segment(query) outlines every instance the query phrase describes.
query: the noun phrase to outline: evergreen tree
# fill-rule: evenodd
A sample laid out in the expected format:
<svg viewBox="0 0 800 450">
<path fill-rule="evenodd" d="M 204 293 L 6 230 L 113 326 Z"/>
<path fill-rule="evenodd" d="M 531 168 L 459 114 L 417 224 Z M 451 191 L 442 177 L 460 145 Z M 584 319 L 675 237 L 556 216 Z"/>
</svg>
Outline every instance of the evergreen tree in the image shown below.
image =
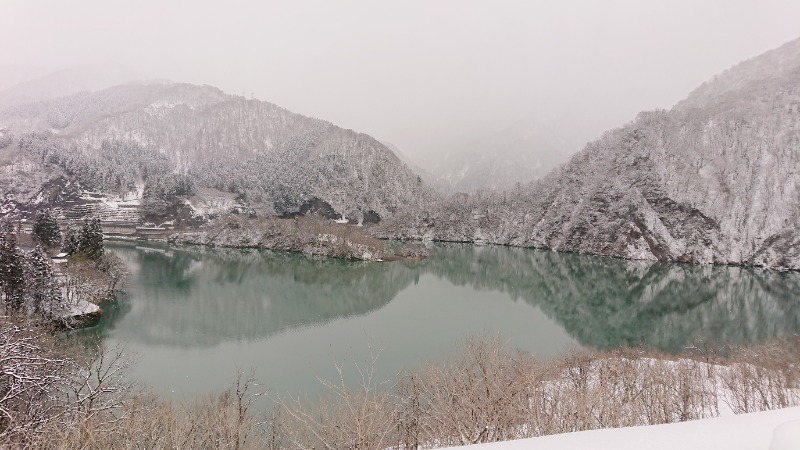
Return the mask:
<svg viewBox="0 0 800 450">
<path fill-rule="evenodd" d="M 9 146 L 13 141 L 13 136 L 6 128 L 0 127 L 0 149 L 2 149 Z"/>
<path fill-rule="evenodd" d="M 33 227 L 33 233 L 44 246 L 50 248 L 55 247 L 61 243 L 61 231 L 55 215 L 50 209 L 48 209 L 38 212 Z"/>
<path fill-rule="evenodd" d="M 103 235 L 99 219 L 95 218 L 87 221 L 82 228 L 79 236 L 78 247 L 78 252 L 90 259 L 98 259 L 103 255 L 104 251 Z"/>
<path fill-rule="evenodd" d="M 60 288 L 57 283 L 47 255 L 41 246 L 36 246 L 36 248 L 26 256 L 25 260 L 26 284 L 26 301 L 33 312 L 40 314 L 45 317 L 58 320 L 64 308 L 64 303 Z"/>
<path fill-rule="evenodd" d="M 69 226 L 65 232 L 62 244 L 62 250 L 70 255 L 79 252 L 80 230 L 72 226 Z"/>
<path fill-rule="evenodd" d="M 20 250 L 17 246 L 16 237 L 9 224 L 4 223 L 0 232 L 0 282 L 5 304 L 13 309 L 20 309 L 24 298 L 25 284 L 23 258 Z"/>
</svg>

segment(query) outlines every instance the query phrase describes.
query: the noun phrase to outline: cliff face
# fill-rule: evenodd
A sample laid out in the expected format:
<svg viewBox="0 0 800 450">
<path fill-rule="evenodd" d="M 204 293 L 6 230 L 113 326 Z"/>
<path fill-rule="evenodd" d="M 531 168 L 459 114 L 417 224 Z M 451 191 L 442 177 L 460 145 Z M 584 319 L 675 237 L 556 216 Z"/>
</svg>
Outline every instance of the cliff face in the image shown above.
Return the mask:
<svg viewBox="0 0 800 450">
<path fill-rule="evenodd" d="M 605 134 L 547 177 L 526 187 L 498 194 L 478 194 L 454 197 L 425 212 L 415 212 L 384 225 L 382 236 L 460 241 L 477 241 L 638 259 L 764 266 L 781 269 L 800 270 L 800 39 L 731 69 L 700 88 L 670 111 L 643 112 L 632 122 Z"/>
</svg>

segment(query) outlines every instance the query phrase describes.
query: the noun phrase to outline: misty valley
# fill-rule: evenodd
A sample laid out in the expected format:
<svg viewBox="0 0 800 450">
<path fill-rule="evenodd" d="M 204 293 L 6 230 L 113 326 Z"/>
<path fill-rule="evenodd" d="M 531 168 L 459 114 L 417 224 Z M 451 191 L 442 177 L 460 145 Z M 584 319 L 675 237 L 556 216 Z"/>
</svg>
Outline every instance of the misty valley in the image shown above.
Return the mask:
<svg viewBox="0 0 800 450">
<path fill-rule="evenodd" d="M 2 55 L 0 63 L 0 449 L 409 449 L 488 444 L 487 450 L 590 448 L 709 448 L 800 449 L 800 48 L 796 20 L 800 6 L 791 2 L 578 2 L 310 2 L 245 2 L 235 5 L 157 2 L 5 2 L 0 4 Z M 90 63 L 101 53 L 128 61 Z M 53 70 L 73 60 L 88 64 Z"/>
</svg>

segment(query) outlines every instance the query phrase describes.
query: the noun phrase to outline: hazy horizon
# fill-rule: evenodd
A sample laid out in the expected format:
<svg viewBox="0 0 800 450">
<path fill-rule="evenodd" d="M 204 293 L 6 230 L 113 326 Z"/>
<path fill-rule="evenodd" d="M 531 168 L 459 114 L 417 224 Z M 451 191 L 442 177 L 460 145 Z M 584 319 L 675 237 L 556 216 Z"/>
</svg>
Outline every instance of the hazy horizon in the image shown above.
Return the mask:
<svg viewBox="0 0 800 450">
<path fill-rule="evenodd" d="M 7 71 L 1 79 L 13 79 L 15 70 L 36 75 L 69 67 L 107 63 L 126 65 L 143 77 L 214 85 L 230 93 L 256 97 L 277 104 L 295 112 L 324 119 L 392 143 L 412 159 L 429 167 L 442 153 L 524 121 L 558 127 L 587 140 L 634 118 L 639 111 L 672 106 L 704 81 L 739 62 L 799 37 L 800 1 L 707 1 L 643 2 L 635 1 L 534 3 L 530 2 L 401 2 L 397 3 L 312 1 L 284 3 L 241 1 L 223 5 L 208 1 L 168 3 L 145 1 L 126 4 L 90 0 L 79 4 L 53 1 L 29 2 L 7 1 L 0 4 L 0 16 L 7 19 L 0 31 L 5 53 L 0 65 Z"/>
</svg>

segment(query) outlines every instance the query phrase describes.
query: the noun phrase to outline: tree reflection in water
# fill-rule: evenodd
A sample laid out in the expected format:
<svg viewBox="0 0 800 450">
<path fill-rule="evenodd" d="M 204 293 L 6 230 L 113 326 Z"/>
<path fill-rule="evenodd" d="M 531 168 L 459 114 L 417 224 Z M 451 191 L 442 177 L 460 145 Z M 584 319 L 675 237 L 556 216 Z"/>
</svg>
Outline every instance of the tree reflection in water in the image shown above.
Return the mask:
<svg viewBox="0 0 800 450">
<path fill-rule="evenodd" d="M 747 268 L 642 262 L 515 248 L 453 244 L 436 244 L 437 255 L 426 260 L 383 263 L 351 262 L 289 254 L 249 250 L 165 247 L 114 243 L 108 247 L 124 259 L 133 272 L 127 294 L 134 300 L 123 300 L 102 321 L 92 332 L 103 335 L 123 320 L 137 323 L 127 338 L 149 344 L 194 347 L 210 346 L 229 340 L 259 339 L 290 330 L 374 312 L 390 303 L 400 292 L 419 282 L 419 278 L 430 273 L 455 285 L 481 291 L 497 291 L 540 308 L 551 320 L 563 326 L 572 337 L 584 346 L 607 349 L 622 346 L 643 346 L 673 352 L 681 351 L 698 339 L 736 345 L 758 342 L 800 330 L 800 274 Z"/>
</svg>

